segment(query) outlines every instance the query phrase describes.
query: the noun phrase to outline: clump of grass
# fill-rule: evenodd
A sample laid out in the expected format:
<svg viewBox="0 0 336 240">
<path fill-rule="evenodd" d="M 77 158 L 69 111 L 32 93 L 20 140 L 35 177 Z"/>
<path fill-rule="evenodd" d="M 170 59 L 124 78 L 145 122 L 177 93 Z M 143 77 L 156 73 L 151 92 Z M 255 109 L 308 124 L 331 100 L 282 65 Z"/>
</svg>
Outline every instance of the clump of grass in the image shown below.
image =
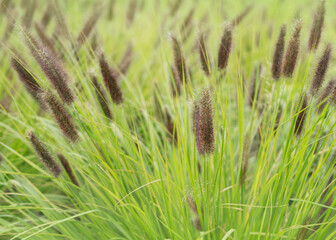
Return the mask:
<svg viewBox="0 0 336 240">
<path fill-rule="evenodd" d="M 74 124 L 70 115 L 64 107 L 51 92 L 46 92 L 44 98 L 44 99 L 52 113 L 59 127 L 68 140 L 72 142 L 76 142 L 79 139 L 78 132 Z"/>
<path fill-rule="evenodd" d="M 212 97 L 210 89 L 204 89 L 199 98 L 200 99 L 196 99 L 194 103 L 192 117 L 193 115 L 193 126 L 196 139 L 196 143 L 197 149 L 200 154 L 212 154 L 214 150 L 214 146 L 215 140 L 214 136 L 213 115 Z"/>
<path fill-rule="evenodd" d="M 43 46 L 34 38 L 26 31 L 24 31 L 24 34 L 27 46 L 28 46 L 32 54 L 40 66 L 43 71 L 55 88 L 57 92 L 61 98 L 66 104 L 70 104 L 74 102 L 74 97 L 68 85 L 69 80 L 69 76 L 61 62 L 61 60 L 50 51 L 47 47 Z"/>
<path fill-rule="evenodd" d="M 119 104 L 123 102 L 123 95 L 121 89 L 119 85 L 119 75 L 116 71 L 116 70 L 111 68 L 105 58 L 105 54 L 101 52 L 99 56 L 99 62 L 100 68 L 103 78 L 105 85 L 112 99 L 115 104 Z"/>
<path fill-rule="evenodd" d="M 50 152 L 46 147 L 35 134 L 35 133 L 31 131 L 27 131 L 27 136 L 34 148 L 36 153 L 39 157 L 40 160 L 52 174 L 56 177 L 60 175 L 62 171 L 61 170 L 61 169 Z"/>
<path fill-rule="evenodd" d="M 301 21 L 297 21 L 294 28 L 291 38 L 289 41 L 283 65 L 283 75 L 286 77 L 292 77 L 297 61 L 300 45 L 300 35 L 302 27 L 302 25 Z"/>
<path fill-rule="evenodd" d="M 74 185 L 79 186 L 79 182 L 78 182 L 76 177 L 75 176 L 68 160 L 61 154 L 57 154 L 57 156 L 66 172 L 67 172 L 68 175 L 73 184 L 76 184 Z"/>
<path fill-rule="evenodd" d="M 325 8 L 325 0 L 321 0 L 319 5 L 314 15 L 313 23 L 311 29 L 308 45 L 308 46 L 310 50 L 314 49 L 315 50 L 318 48 L 320 41 L 324 23 L 326 9 Z"/>
<path fill-rule="evenodd" d="M 272 72 L 272 77 L 277 80 L 279 79 L 281 75 L 282 63 L 285 45 L 286 27 L 284 24 L 281 28 L 276 45 L 273 57 Z"/>
<path fill-rule="evenodd" d="M 328 44 L 325 49 L 323 54 L 320 60 L 316 69 L 315 74 L 313 80 L 311 84 L 311 93 L 314 97 L 317 94 L 321 87 L 323 83 L 329 64 L 329 62 L 331 57 L 331 53 L 332 49 L 330 44 Z"/>
<path fill-rule="evenodd" d="M 222 37 L 221 40 L 218 53 L 218 68 L 219 70 L 223 70 L 227 67 L 230 54 L 232 45 L 232 25 L 228 25 L 225 29 Z"/>
</svg>

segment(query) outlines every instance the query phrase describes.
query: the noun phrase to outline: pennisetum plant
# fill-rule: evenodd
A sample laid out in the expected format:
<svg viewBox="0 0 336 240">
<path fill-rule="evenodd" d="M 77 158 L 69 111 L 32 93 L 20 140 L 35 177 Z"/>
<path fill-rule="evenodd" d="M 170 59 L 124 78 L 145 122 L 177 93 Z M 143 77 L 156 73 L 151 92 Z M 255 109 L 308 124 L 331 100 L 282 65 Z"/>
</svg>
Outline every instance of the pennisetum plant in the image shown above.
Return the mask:
<svg viewBox="0 0 336 240">
<path fill-rule="evenodd" d="M 292 35 L 289 41 L 283 64 L 283 75 L 286 77 L 292 77 L 296 64 L 300 46 L 300 36 L 302 25 L 301 21 L 297 21 L 294 28 Z"/>
<path fill-rule="evenodd" d="M 312 50 L 314 49 L 315 50 L 318 48 L 320 41 L 324 23 L 325 13 L 326 12 L 325 5 L 325 0 L 321 0 L 319 5 L 314 15 L 313 23 L 311 29 L 308 45 L 309 49 Z"/>
<path fill-rule="evenodd" d="M 77 185 L 78 187 L 79 185 L 79 183 L 74 174 L 69 162 L 64 156 L 65 155 L 59 154 L 57 154 L 57 156 L 66 172 L 67 172 L 68 175 L 73 184 Z"/>
<path fill-rule="evenodd" d="M 187 83 L 189 79 L 188 72 L 188 68 L 186 64 L 186 63 L 181 46 L 179 42 L 175 36 L 173 35 L 171 35 L 172 44 L 173 48 L 174 60 L 174 64 L 178 74 L 180 81 L 183 82 Z"/>
<path fill-rule="evenodd" d="M 55 177 L 59 176 L 61 173 L 62 172 L 61 169 L 50 152 L 47 148 L 40 140 L 35 134 L 35 133 L 31 131 L 27 131 L 27 136 L 29 140 L 33 146 L 35 150 L 35 151 L 39 157 L 40 161 L 46 166 Z"/>
<path fill-rule="evenodd" d="M 218 53 L 218 69 L 220 70 L 224 70 L 227 66 L 231 50 L 232 42 L 232 25 L 228 25 L 225 29 L 222 37 L 221 40 Z"/>
<path fill-rule="evenodd" d="M 316 69 L 315 73 L 311 86 L 310 91 L 311 89 L 311 93 L 314 97 L 317 94 L 321 87 L 323 83 L 329 64 L 330 59 L 331 57 L 331 53 L 332 49 L 330 44 L 328 44 L 325 49 L 323 54 L 320 60 Z"/>
<path fill-rule="evenodd" d="M 24 85 L 27 90 L 32 96 L 39 104 L 44 110 L 47 107 L 41 99 L 41 95 L 43 91 L 38 83 L 37 84 L 36 77 L 24 66 L 23 65 L 23 61 L 20 57 L 16 56 L 11 58 L 11 65 L 19 76 L 19 78 Z"/>
<path fill-rule="evenodd" d="M 50 92 L 46 92 L 44 96 L 44 99 L 52 113 L 59 127 L 68 140 L 72 142 L 76 142 L 79 139 L 78 132 L 74 124 L 70 115 L 64 107 L 61 102 L 59 102 L 55 96 Z"/>
<path fill-rule="evenodd" d="M 211 73 L 211 67 L 209 53 L 206 45 L 204 33 L 201 33 L 198 40 L 198 49 L 200 57 L 202 68 L 206 75 L 210 75 Z"/>
<path fill-rule="evenodd" d="M 61 98 L 66 104 L 70 104 L 74 102 L 74 97 L 68 85 L 69 80 L 69 76 L 61 62 L 61 60 L 56 56 L 46 47 L 41 45 L 36 39 L 31 36 L 31 34 L 26 31 L 24 31 L 25 40 L 32 54 L 40 66 L 43 71 L 55 88 L 57 92 Z"/>
<path fill-rule="evenodd" d="M 281 28 L 276 45 L 273 57 L 272 72 L 272 77 L 276 80 L 278 80 L 280 78 L 281 74 L 282 64 L 284 51 L 285 45 L 286 27 L 284 24 Z"/>
<path fill-rule="evenodd" d="M 204 89 L 201 94 L 199 98 L 194 101 L 193 112 L 192 111 L 193 123 L 193 128 L 196 140 L 196 145 L 197 149 L 200 154 L 212 154 L 214 150 L 214 145 L 215 141 L 214 136 L 213 110 L 212 101 L 212 97 L 210 89 Z"/>
<path fill-rule="evenodd" d="M 119 104 L 123 102 L 123 96 L 119 83 L 119 75 L 115 69 L 111 68 L 105 58 L 105 56 L 103 52 L 102 51 L 99 55 L 99 63 L 101 72 L 103 77 L 104 83 L 112 99 L 115 104 Z"/>
</svg>

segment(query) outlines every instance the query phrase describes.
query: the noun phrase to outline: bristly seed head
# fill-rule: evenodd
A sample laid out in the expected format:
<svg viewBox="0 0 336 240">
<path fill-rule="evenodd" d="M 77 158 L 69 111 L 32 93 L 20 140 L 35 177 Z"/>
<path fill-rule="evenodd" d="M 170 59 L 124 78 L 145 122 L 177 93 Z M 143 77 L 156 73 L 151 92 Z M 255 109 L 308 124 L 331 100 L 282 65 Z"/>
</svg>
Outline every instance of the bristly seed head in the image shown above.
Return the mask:
<svg viewBox="0 0 336 240">
<path fill-rule="evenodd" d="M 72 142 L 76 142 L 79 138 L 77 130 L 73 122 L 71 117 L 64 107 L 62 105 L 57 99 L 51 92 L 46 92 L 44 99 L 56 120 L 59 127 L 62 131 L 65 136 Z"/>
<path fill-rule="evenodd" d="M 321 0 L 320 4 L 315 13 L 310 35 L 308 46 L 310 50 L 315 49 L 315 51 L 318 47 L 320 41 L 324 23 L 325 13 L 326 12 L 325 5 L 325 0 Z"/>
<path fill-rule="evenodd" d="M 292 77 L 296 64 L 300 46 L 300 32 L 301 34 L 302 22 L 298 21 L 295 26 L 293 33 L 288 45 L 283 65 L 283 75 L 286 77 Z"/>
<path fill-rule="evenodd" d="M 184 58 L 182 49 L 179 42 L 175 36 L 171 34 L 171 38 L 173 46 L 174 61 L 175 67 L 179 76 L 180 81 L 183 82 L 187 83 L 188 81 L 188 68 L 186 64 L 185 58 Z"/>
<path fill-rule="evenodd" d="M 26 40 L 26 44 L 27 44 L 34 57 L 40 66 L 43 71 L 55 88 L 57 92 L 61 98 L 65 103 L 70 104 L 74 101 L 74 97 L 68 85 L 69 77 L 67 73 L 61 63 L 60 59 L 52 53 L 49 49 L 45 47 L 40 45 L 37 40 L 30 35 L 27 31 L 24 31 L 24 35 Z"/>
<path fill-rule="evenodd" d="M 209 53 L 207 49 L 207 48 L 204 35 L 202 32 L 199 37 L 198 44 L 199 45 L 198 48 L 201 61 L 203 71 L 207 74 L 205 75 L 210 75 L 211 73 L 211 67 Z"/>
<path fill-rule="evenodd" d="M 193 127 L 196 139 L 196 144 L 199 154 L 212 154 L 214 150 L 214 144 L 215 140 L 214 138 L 213 115 L 213 109 L 212 104 L 211 93 L 209 89 L 204 89 L 199 99 L 194 102 L 194 106 L 192 115 L 193 117 Z"/>
<path fill-rule="evenodd" d="M 279 36 L 277 41 L 276 46 L 273 57 L 272 73 L 272 77 L 276 80 L 277 80 L 280 78 L 281 74 L 282 63 L 284 51 L 285 43 L 286 30 L 286 26 L 284 24 L 281 28 Z"/>
<path fill-rule="evenodd" d="M 227 66 L 231 50 L 232 42 L 232 25 L 228 25 L 224 31 L 220 44 L 218 54 L 218 66 L 219 70 L 222 70 L 226 68 Z"/>
<path fill-rule="evenodd" d="M 314 97 L 317 94 L 321 87 L 323 83 L 329 64 L 329 62 L 331 57 L 331 53 L 332 49 L 330 44 L 329 43 L 325 49 L 324 53 L 321 58 L 316 69 L 315 73 L 311 86 L 311 93 Z"/>
<path fill-rule="evenodd" d="M 19 78 L 24 85 L 27 90 L 31 95 L 39 104 L 42 109 L 46 109 L 46 106 L 42 100 L 41 99 L 41 95 L 43 91 L 40 86 L 35 79 L 35 77 L 26 67 L 21 64 L 23 64 L 21 58 L 20 60 L 16 58 L 12 57 L 11 60 L 11 65 L 17 73 L 19 77 Z"/>
<path fill-rule="evenodd" d="M 28 131 L 27 134 L 27 136 L 34 148 L 36 152 L 39 157 L 40 161 L 48 168 L 55 177 L 59 176 L 61 173 L 61 169 L 49 151 L 46 147 L 32 131 Z"/>
<path fill-rule="evenodd" d="M 109 66 L 108 62 L 106 61 L 104 53 L 100 53 L 99 60 L 100 67 L 104 82 L 104 83 L 106 87 L 109 92 L 112 99 L 115 104 L 119 104 L 123 102 L 123 95 L 121 89 L 119 85 L 119 76 L 117 72 Z"/>
<path fill-rule="evenodd" d="M 57 154 L 57 156 L 61 162 L 70 179 L 73 183 L 74 184 L 78 186 L 79 186 L 79 184 L 77 180 L 69 163 L 67 159 L 61 154 Z"/>
</svg>

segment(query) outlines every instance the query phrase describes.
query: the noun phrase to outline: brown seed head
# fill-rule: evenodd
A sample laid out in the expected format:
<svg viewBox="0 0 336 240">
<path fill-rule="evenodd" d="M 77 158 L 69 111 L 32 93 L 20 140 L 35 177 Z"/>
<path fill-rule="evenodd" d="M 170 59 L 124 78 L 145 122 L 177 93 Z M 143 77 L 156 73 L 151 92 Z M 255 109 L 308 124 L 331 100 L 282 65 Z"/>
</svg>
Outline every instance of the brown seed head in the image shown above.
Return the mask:
<svg viewBox="0 0 336 240">
<path fill-rule="evenodd" d="M 106 87 L 109 92 L 112 99 L 115 104 L 119 104 L 123 102 L 123 95 L 121 89 L 119 85 L 119 76 L 117 72 L 109 66 L 108 62 L 106 61 L 105 56 L 102 52 L 99 57 L 99 61 L 101 72 L 103 77 L 104 83 Z"/>
<path fill-rule="evenodd" d="M 329 43 L 325 49 L 324 53 L 321 58 L 316 69 L 315 74 L 313 80 L 311 84 L 311 89 L 310 89 L 313 96 L 314 96 L 317 94 L 321 87 L 323 83 L 329 64 L 332 49 L 330 44 Z"/>
<path fill-rule="evenodd" d="M 218 66 L 219 70 L 222 70 L 226 68 L 227 66 L 231 50 L 232 42 L 232 25 L 229 25 L 224 31 L 219 48 L 218 55 Z"/>
<path fill-rule="evenodd" d="M 35 151 L 39 157 L 40 161 L 48 168 L 55 177 L 59 176 L 61 174 L 61 170 L 59 166 L 49 151 L 46 147 L 32 131 L 28 131 L 27 134 L 27 136 L 33 146 L 35 150 Z"/>
<path fill-rule="evenodd" d="M 193 117 L 193 128 L 195 132 L 196 140 L 196 144 L 199 154 L 212 154 L 214 150 L 214 144 L 215 140 L 214 138 L 213 115 L 213 109 L 212 104 L 211 93 L 209 89 L 205 89 L 201 94 L 200 98 L 194 102 Z"/>
<path fill-rule="evenodd" d="M 62 131 L 65 136 L 72 142 L 76 142 L 79 138 L 77 130 L 73 122 L 71 117 L 67 111 L 57 99 L 51 92 L 47 92 L 44 97 L 44 99 L 52 113 L 59 127 Z"/>
<path fill-rule="evenodd" d="M 67 73 L 61 63 L 60 59 L 51 52 L 47 47 L 43 46 L 34 38 L 26 31 L 24 31 L 24 34 L 27 46 L 28 46 L 32 54 L 38 63 L 43 71 L 55 88 L 57 92 L 61 98 L 65 103 L 70 104 L 74 101 L 74 97 L 68 85 L 69 77 Z"/>
<path fill-rule="evenodd" d="M 79 184 L 76 178 L 70 165 L 68 161 L 62 154 L 58 154 L 57 156 L 61 162 L 70 179 L 73 183 L 74 184 L 78 186 L 79 186 Z"/>
<path fill-rule="evenodd" d="M 204 35 L 202 32 L 199 37 L 198 44 L 199 45 L 198 48 L 201 61 L 202 68 L 206 75 L 210 75 L 211 73 L 211 67 L 209 53 L 207 49 L 207 48 Z"/>
<path fill-rule="evenodd" d="M 280 78 L 281 74 L 282 63 L 284 51 L 285 43 L 286 30 L 286 26 L 284 25 L 283 25 L 280 31 L 280 33 L 277 41 L 276 46 L 273 57 L 272 73 L 272 77 L 277 80 Z"/>
<path fill-rule="evenodd" d="M 299 51 L 300 43 L 300 34 L 302 26 L 301 22 L 299 21 L 298 21 L 295 26 L 294 31 L 288 45 L 283 65 L 283 75 L 286 77 L 292 77 L 296 64 Z"/>
<path fill-rule="evenodd" d="M 315 51 L 318 47 L 320 41 L 324 23 L 325 13 L 326 9 L 325 8 L 325 0 L 321 0 L 320 4 L 315 13 L 310 35 L 309 40 L 308 46 L 310 50 L 315 49 Z"/>
<path fill-rule="evenodd" d="M 185 58 L 184 58 L 182 49 L 179 42 L 176 37 L 172 35 L 171 37 L 172 41 L 173 48 L 174 60 L 175 67 L 179 76 L 180 81 L 183 82 L 188 82 L 188 68 L 186 64 Z"/>
</svg>

